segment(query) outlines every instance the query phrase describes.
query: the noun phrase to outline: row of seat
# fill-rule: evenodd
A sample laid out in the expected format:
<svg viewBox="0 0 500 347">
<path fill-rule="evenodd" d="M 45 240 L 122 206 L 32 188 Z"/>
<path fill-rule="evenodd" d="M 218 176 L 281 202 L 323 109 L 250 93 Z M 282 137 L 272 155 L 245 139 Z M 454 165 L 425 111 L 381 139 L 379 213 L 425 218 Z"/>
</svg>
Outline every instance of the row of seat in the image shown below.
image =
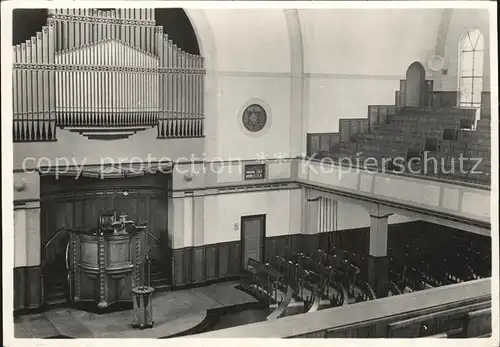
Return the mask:
<svg viewBox="0 0 500 347">
<path fill-rule="evenodd" d="M 397 244 L 389 248 L 391 272 L 394 281 L 403 281 L 401 274 L 407 276 L 408 272 L 422 282 L 435 286 L 439 286 L 447 284 L 464 282 L 481 278 L 486 278 L 491 276 L 491 259 L 488 255 L 488 247 L 483 247 L 473 246 L 458 238 L 453 238 L 447 241 L 436 239 L 434 243 L 428 243 L 428 239 L 421 234 L 413 238 Z"/>
<path fill-rule="evenodd" d="M 263 264 L 252 259 L 248 259 L 248 267 L 242 277 L 242 284 L 256 296 L 272 305 L 279 305 L 285 300 L 288 287 L 293 290 L 293 304 L 301 303 L 304 311 L 328 307 L 340 306 L 362 301 L 375 299 L 375 294 L 366 281 L 366 274 L 362 272 L 357 264 L 363 264 L 366 258 L 340 249 L 334 248 L 333 253 L 326 253 L 321 250 L 314 250 L 310 256 L 298 252 L 288 259 L 278 256 L 271 257 L 268 263 Z M 315 309 L 313 303 L 317 303 Z"/>
<path fill-rule="evenodd" d="M 330 155 L 334 160 L 343 161 L 348 159 L 351 165 L 356 165 L 400 171 L 412 167 L 412 173 L 419 172 L 425 175 L 436 176 L 442 178 L 485 184 L 489 184 L 491 173 L 491 137 L 489 131 L 489 123 L 485 121 L 478 122 L 478 130 L 472 131 L 475 115 L 473 110 L 461 109 L 428 110 L 424 109 L 402 108 L 399 113 L 388 116 L 387 122 L 373 127 L 370 132 L 357 134 L 353 137 L 353 141 L 340 143 L 337 152 Z M 418 170 L 427 168 L 422 161 L 427 153 L 438 162 L 428 170 Z M 399 170 L 389 162 L 391 158 L 399 158 L 403 160 L 404 166 L 399 165 Z M 451 167 L 448 163 L 454 162 L 458 164 L 460 156 L 465 158 L 460 166 Z M 421 159 L 419 164 L 407 163 L 412 157 Z M 479 161 L 478 165 L 474 164 Z"/>
</svg>

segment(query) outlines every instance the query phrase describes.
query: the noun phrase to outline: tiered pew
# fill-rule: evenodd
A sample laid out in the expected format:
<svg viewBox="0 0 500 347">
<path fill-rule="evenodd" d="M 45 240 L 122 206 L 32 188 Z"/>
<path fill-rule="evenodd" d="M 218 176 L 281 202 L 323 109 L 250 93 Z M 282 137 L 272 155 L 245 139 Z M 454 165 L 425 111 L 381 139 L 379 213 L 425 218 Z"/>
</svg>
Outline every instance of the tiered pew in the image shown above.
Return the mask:
<svg viewBox="0 0 500 347">
<path fill-rule="evenodd" d="M 390 257 L 390 279 L 398 287 L 401 292 L 411 292 L 444 285 L 491 277 L 491 258 L 488 248 L 470 244 L 466 241 L 455 237 L 451 241 L 443 242 L 436 241 L 429 243 L 427 238 L 416 235 L 410 240 L 406 239 L 406 243 L 397 243 L 388 249 Z"/>
<path fill-rule="evenodd" d="M 351 165 L 377 169 L 386 169 L 392 171 L 402 171 L 411 166 L 413 172 L 420 172 L 426 175 L 449 179 L 489 185 L 491 170 L 491 140 L 489 120 L 480 120 L 474 130 L 475 110 L 455 108 L 430 109 L 403 107 L 388 115 L 383 122 L 372 125 L 369 132 L 361 132 L 351 137 L 352 141 L 339 143 L 336 152 L 330 155 L 335 159 L 344 163 L 348 160 Z M 419 160 L 410 160 L 414 158 Z"/>
</svg>

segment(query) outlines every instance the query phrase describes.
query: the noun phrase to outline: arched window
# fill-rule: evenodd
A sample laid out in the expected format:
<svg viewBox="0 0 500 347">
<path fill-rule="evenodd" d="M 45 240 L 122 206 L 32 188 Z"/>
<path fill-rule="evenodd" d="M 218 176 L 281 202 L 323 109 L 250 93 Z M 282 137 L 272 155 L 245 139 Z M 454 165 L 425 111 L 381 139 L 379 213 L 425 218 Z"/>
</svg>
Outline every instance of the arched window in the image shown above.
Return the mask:
<svg viewBox="0 0 500 347">
<path fill-rule="evenodd" d="M 484 38 L 483 37 L 479 30 L 475 29 L 466 32 L 462 37 L 460 44 L 459 97 L 460 107 L 467 107 L 480 108 L 481 104 L 482 81 L 483 75 Z"/>
</svg>

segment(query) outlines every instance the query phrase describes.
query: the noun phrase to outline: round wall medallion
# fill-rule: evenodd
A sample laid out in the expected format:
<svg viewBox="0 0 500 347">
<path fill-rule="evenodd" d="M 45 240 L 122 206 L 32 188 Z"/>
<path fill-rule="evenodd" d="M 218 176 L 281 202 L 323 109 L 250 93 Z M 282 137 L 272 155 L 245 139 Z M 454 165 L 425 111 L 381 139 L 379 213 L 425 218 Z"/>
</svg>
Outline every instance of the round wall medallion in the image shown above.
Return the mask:
<svg viewBox="0 0 500 347">
<path fill-rule="evenodd" d="M 258 132 L 262 130 L 265 126 L 267 122 L 267 116 L 266 112 L 263 107 L 257 104 L 252 104 L 245 108 L 243 113 L 242 120 L 243 124 L 248 131 L 253 132 Z"/>
</svg>

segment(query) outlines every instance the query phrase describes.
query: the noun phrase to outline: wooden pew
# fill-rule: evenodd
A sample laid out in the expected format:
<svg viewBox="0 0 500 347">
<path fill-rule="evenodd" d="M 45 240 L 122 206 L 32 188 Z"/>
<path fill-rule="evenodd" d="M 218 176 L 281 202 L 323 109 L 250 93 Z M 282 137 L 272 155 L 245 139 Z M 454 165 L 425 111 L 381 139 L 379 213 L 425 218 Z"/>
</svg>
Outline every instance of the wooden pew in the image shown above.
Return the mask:
<svg viewBox="0 0 500 347">
<path fill-rule="evenodd" d="M 242 274 L 242 285 L 246 286 L 250 290 L 257 296 L 264 300 L 277 301 L 276 292 L 280 286 L 279 284 L 282 280 L 282 276 L 280 272 L 268 264 L 263 264 L 249 257 L 247 271 Z"/>
</svg>

